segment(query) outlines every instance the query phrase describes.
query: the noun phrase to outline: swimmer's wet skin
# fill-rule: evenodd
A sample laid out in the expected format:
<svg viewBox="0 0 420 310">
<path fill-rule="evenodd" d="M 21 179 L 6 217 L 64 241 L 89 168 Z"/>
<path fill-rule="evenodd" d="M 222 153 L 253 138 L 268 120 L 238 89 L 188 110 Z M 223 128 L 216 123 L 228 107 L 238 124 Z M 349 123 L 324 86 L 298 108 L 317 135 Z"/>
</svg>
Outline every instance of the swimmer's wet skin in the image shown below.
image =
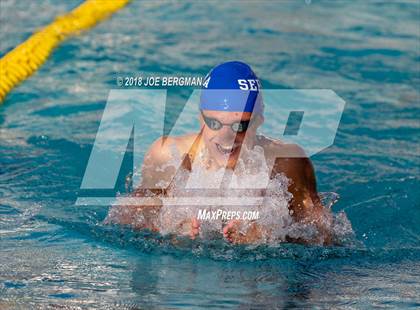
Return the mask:
<svg viewBox="0 0 420 310">
<path fill-rule="evenodd" d="M 234 170 L 240 160 L 246 164 L 246 159 L 242 158 L 244 148 L 251 150 L 257 147 L 262 148 L 268 167 L 273 167 L 270 176 L 271 180 L 281 173 L 289 179 L 288 191 L 293 195 L 288 206 L 293 222 L 315 226 L 317 233 L 311 237 L 287 236 L 282 241 L 327 245 L 332 243 L 331 229 L 332 217 L 329 210 L 322 205 L 316 189 L 316 181 L 312 164 L 300 147 L 294 144 L 289 144 L 257 134 L 257 129 L 264 121 L 263 113 L 264 109 L 259 80 L 250 67 L 243 62 L 233 61 L 220 64 L 211 70 L 205 79 L 200 99 L 200 132 L 177 137 L 162 137 L 153 143 L 146 155 L 142 168 L 143 182 L 134 195 L 143 195 L 145 188 L 161 195 L 171 195 L 176 189 L 179 193 L 180 182 L 174 182 L 177 173 L 176 168 L 168 164 L 174 158 L 171 146 L 175 146 L 179 154 L 183 154 L 182 169 L 192 172 L 193 163 L 210 171 L 220 169 Z M 149 199 L 154 199 L 153 206 L 116 206 L 112 208 L 106 220 L 107 222 L 131 225 L 136 229 L 149 229 L 159 232 L 164 224 L 158 222 L 162 204 L 158 195 Z M 248 222 L 245 231 L 240 229 L 242 220 L 235 219 L 224 223 L 220 233 L 227 241 L 236 244 L 265 242 L 272 232 L 272 227 L 255 221 Z M 177 234 L 189 236 L 194 239 L 199 235 L 201 223 L 196 217 L 184 219 L 178 223 Z M 200 153 L 207 154 L 206 158 L 195 156 Z M 259 191 L 260 195 L 264 195 L 264 191 Z M 163 188 L 161 184 L 169 185 Z M 138 222 L 138 218 L 144 219 Z"/>
</svg>

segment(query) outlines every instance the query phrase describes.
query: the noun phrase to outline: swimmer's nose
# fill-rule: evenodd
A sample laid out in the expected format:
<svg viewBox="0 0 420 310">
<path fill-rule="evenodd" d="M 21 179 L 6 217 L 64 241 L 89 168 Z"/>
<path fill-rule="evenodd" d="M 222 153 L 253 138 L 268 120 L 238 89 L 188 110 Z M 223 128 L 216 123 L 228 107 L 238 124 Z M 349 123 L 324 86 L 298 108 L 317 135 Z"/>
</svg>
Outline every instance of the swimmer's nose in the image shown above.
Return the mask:
<svg viewBox="0 0 420 310">
<path fill-rule="evenodd" d="M 222 126 L 224 127 L 219 130 L 219 136 L 220 140 L 218 141 L 224 142 L 227 144 L 232 144 L 236 136 L 236 133 L 228 126 Z"/>
</svg>

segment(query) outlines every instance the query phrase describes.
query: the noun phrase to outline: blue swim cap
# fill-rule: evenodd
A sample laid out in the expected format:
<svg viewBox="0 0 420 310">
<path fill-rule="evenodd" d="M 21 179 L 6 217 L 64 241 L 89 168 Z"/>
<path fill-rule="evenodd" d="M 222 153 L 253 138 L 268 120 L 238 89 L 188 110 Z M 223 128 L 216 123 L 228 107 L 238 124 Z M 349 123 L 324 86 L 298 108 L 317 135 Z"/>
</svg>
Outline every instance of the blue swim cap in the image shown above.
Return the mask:
<svg viewBox="0 0 420 310">
<path fill-rule="evenodd" d="M 212 69 L 205 78 L 202 87 L 200 102 L 200 109 L 203 110 L 229 111 L 236 112 L 253 112 L 262 114 L 263 110 L 262 98 L 260 92 L 260 83 L 258 78 L 252 70 L 250 66 L 242 62 L 236 61 L 229 61 L 221 64 Z"/>
</svg>

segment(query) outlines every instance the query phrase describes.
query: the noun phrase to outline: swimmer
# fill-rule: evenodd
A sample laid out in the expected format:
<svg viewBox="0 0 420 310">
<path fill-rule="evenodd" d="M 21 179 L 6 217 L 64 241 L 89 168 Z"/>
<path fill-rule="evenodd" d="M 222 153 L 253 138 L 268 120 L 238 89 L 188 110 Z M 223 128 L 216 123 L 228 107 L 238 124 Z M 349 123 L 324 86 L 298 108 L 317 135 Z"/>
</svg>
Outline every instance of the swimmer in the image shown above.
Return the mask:
<svg viewBox="0 0 420 310">
<path fill-rule="evenodd" d="M 313 244 L 332 244 L 330 229 L 332 218 L 329 210 L 322 205 L 316 189 L 316 181 L 312 163 L 301 148 L 295 144 L 289 144 L 257 134 L 257 130 L 264 122 L 264 107 L 258 78 L 247 64 L 237 61 L 231 61 L 215 66 L 205 78 L 201 92 L 199 114 L 200 132 L 174 137 L 169 136 L 161 137 L 153 143 L 146 154 L 142 168 L 142 184 L 134 195 L 142 195 L 142 189 L 149 189 L 164 196 L 180 184 L 173 181 L 178 169 L 167 164 L 173 159 L 173 146 L 175 146 L 179 154 L 183 154 L 182 168 L 190 172 L 194 163 L 209 170 L 225 169 L 234 170 L 239 160 L 242 148 L 252 149 L 258 146 L 263 149 L 267 167 L 273 167 L 270 178 L 283 173 L 289 180 L 288 191 L 293 195 L 288 206 L 290 215 L 295 223 L 310 224 L 317 228 L 317 235 L 305 240 L 299 237 L 286 237 L 286 241 Z M 122 206 L 111 209 L 113 216 L 111 222 L 132 225 L 136 228 L 147 228 L 159 232 L 157 221 L 162 205 L 157 196 L 152 198 L 156 202 L 143 206 Z M 253 221 L 247 225 L 247 230 L 240 229 L 241 221 L 236 219 L 226 222 L 220 233 L 227 241 L 235 244 L 258 243 L 270 232 L 270 228 Z M 179 224 L 178 233 L 188 235 L 193 239 L 199 235 L 201 222 L 196 218 L 187 218 Z M 137 225 L 134 220 L 139 216 L 146 220 Z M 204 158 L 196 155 L 204 153 L 208 155 Z M 165 188 L 160 188 L 161 184 L 170 184 Z"/>
</svg>

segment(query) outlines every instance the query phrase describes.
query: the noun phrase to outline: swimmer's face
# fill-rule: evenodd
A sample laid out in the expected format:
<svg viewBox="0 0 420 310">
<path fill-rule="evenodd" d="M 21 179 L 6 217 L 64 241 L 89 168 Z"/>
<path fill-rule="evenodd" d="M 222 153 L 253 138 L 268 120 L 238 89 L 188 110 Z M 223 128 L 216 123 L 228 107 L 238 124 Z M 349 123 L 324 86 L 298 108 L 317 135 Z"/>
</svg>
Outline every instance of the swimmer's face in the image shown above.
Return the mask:
<svg viewBox="0 0 420 310">
<path fill-rule="evenodd" d="M 241 146 L 245 143 L 251 145 L 254 143 L 258 126 L 262 123 L 263 117 L 259 115 L 252 116 L 252 113 L 248 112 L 229 112 L 221 111 L 203 110 L 200 118 L 201 128 L 203 128 L 202 137 L 211 158 L 216 161 L 219 166 L 224 166 L 231 169 L 235 166 L 240 154 Z M 237 129 L 246 125 L 246 121 L 251 121 L 246 131 L 235 131 L 231 128 Z M 208 120 L 206 124 L 205 118 Z M 223 123 L 223 127 L 219 125 Z"/>
</svg>

